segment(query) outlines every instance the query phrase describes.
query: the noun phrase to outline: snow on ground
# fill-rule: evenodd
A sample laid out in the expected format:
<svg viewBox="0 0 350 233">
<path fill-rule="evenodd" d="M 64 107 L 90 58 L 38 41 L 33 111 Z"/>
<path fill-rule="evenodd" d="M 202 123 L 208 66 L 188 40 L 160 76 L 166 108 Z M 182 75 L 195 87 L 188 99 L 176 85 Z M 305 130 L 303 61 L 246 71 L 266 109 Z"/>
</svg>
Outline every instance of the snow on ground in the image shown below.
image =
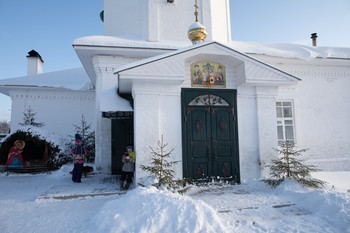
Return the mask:
<svg viewBox="0 0 350 233">
<path fill-rule="evenodd" d="M 0 173 L 0 233 L 33 232 L 37 233 L 46 232 L 148 232 L 264 232 L 350 232 L 350 172 L 318 173 L 314 175 L 329 182 L 328 187 L 322 190 L 309 190 L 292 181 L 285 182 L 277 188 L 273 189 L 258 181 L 242 182 L 242 185 L 210 184 L 193 188 L 185 195 L 175 194 L 150 187 L 144 188 L 140 187 L 132 189 L 126 193 L 118 191 L 118 181 L 116 176 L 97 174 L 82 179 L 82 183 L 72 183 L 69 173 L 73 165 L 67 165 L 57 171 L 50 174 L 22 175 L 12 174 L 8 176 Z"/>
</svg>

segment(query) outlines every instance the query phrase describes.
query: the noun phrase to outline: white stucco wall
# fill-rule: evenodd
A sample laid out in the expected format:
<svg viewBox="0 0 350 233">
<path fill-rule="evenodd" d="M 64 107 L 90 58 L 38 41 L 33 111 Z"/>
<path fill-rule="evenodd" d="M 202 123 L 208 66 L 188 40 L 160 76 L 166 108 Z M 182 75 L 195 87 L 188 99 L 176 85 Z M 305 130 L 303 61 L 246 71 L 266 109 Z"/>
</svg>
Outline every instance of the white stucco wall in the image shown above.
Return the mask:
<svg viewBox="0 0 350 233">
<path fill-rule="evenodd" d="M 10 91 L 10 96 L 12 101 L 11 130 L 13 131 L 21 127 L 18 123 L 23 123 L 24 114 L 30 106 L 33 112 L 36 112 L 35 119 L 37 123 L 42 122 L 46 125 L 42 128 L 48 131 L 56 133 L 62 137 L 67 137 L 67 135 L 75 135 L 73 124 L 77 125 L 81 125 L 81 118 L 83 113 L 87 122 L 92 124 L 92 129 L 96 128 L 95 127 L 94 108 L 95 104 L 95 91 L 90 91 L 84 92 L 64 90 L 60 90 L 40 88 L 20 89 Z"/>
<path fill-rule="evenodd" d="M 148 41 L 188 41 L 187 30 L 195 21 L 194 10 L 194 1 L 181 1 L 175 0 L 174 3 L 169 3 L 165 0 L 127 0 L 104 0 L 104 35 L 121 37 L 122 36 L 130 36 L 139 38 Z M 223 42 L 229 42 L 231 37 L 230 25 L 229 0 L 204 0 L 197 3 L 199 7 L 199 22 L 207 27 L 208 34 L 207 39 Z"/>
<path fill-rule="evenodd" d="M 135 150 L 137 154 L 136 167 L 136 183 L 142 178 L 150 175 L 141 170 L 139 165 L 149 165 L 152 154 L 150 147 L 157 151 L 159 147 L 157 143 L 163 137 L 163 143 L 169 145 L 164 149 L 168 152 L 173 149 L 174 149 L 168 161 L 179 161 L 176 166 L 172 168 L 175 172 L 175 176 L 178 178 L 182 178 L 182 142 L 181 119 L 181 89 L 177 86 L 171 86 L 146 82 L 137 82 L 133 87 L 134 109 L 134 116 Z"/>
<path fill-rule="evenodd" d="M 295 115 L 295 126 L 296 142 L 299 149 L 308 148 L 309 150 L 304 154 L 304 158 L 311 164 L 315 165 L 321 169 L 327 171 L 346 171 L 350 170 L 350 129 L 350 98 L 350 61 L 345 59 L 326 59 L 316 58 L 312 60 L 292 59 L 286 59 L 263 56 L 259 56 L 259 59 L 264 59 L 268 62 L 302 79 L 297 86 L 293 87 L 280 88 L 277 100 L 292 100 L 294 105 Z"/>
<path fill-rule="evenodd" d="M 240 168 L 241 179 L 244 180 L 254 179 L 260 177 L 261 171 L 260 165 L 259 150 L 258 125 L 257 112 L 256 93 L 253 87 L 247 87 L 241 86 L 238 88 L 237 101 L 237 108 L 238 128 L 239 146 Z"/>
<path fill-rule="evenodd" d="M 323 170 L 338 171 L 350 170 L 350 75 L 350 66 L 347 67 L 347 73 L 342 69 L 324 66 L 322 67 L 308 67 L 307 72 L 301 75 L 303 80 L 298 86 L 298 95 L 296 99 L 296 122 L 297 142 L 302 148 L 311 148 L 306 154 L 309 162 L 316 165 Z"/>
</svg>

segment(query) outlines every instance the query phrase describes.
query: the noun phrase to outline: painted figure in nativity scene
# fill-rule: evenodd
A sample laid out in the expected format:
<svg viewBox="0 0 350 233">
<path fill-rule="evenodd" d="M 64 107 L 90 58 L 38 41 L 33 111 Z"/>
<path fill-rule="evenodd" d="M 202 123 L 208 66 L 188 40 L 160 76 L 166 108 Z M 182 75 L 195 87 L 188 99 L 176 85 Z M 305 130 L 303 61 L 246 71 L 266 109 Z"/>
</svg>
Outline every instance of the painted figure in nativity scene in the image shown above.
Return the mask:
<svg viewBox="0 0 350 233">
<path fill-rule="evenodd" d="M 7 161 L 5 167 L 8 168 L 24 168 L 25 166 L 24 161 L 22 155 L 23 148 L 25 147 L 25 142 L 22 140 L 17 140 L 13 143 L 15 144 L 10 148 Z"/>
</svg>

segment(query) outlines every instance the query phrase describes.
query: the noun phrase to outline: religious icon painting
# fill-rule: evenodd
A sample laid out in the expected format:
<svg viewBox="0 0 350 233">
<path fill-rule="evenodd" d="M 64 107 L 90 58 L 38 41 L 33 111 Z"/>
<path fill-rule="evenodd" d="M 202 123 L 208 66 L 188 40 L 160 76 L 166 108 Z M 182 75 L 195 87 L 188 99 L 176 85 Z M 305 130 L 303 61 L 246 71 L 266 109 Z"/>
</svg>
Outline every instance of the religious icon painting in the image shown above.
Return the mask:
<svg viewBox="0 0 350 233">
<path fill-rule="evenodd" d="M 220 88 L 225 88 L 226 86 L 226 75 L 225 66 L 221 64 L 216 62 L 202 61 L 203 62 L 198 62 L 191 64 L 191 86 L 194 87 L 199 87 Z"/>
</svg>

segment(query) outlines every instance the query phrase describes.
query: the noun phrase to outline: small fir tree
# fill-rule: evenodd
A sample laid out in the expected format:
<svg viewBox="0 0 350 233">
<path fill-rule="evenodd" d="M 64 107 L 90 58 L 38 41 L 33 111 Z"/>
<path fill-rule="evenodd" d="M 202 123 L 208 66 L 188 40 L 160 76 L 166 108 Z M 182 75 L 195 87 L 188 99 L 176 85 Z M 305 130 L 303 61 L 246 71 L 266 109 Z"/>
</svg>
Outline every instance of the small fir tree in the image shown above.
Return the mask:
<svg viewBox="0 0 350 233">
<path fill-rule="evenodd" d="M 79 134 L 82 138 L 86 147 L 87 151 L 87 161 L 90 162 L 94 162 L 95 158 L 95 131 L 91 130 L 91 123 L 88 123 L 85 118 L 84 115 L 82 113 L 80 125 L 77 125 L 73 124 L 74 128 L 75 127 L 74 131 Z M 74 136 L 69 136 L 73 139 L 71 140 L 74 140 Z M 71 145 L 68 146 L 71 147 Z"/>
<path fill-rule="evenodd" d="M 152 185 L 158 188 L 162 187 L 166 187 L 168 189 L 180 189 L 184 184 L 184 180 L 175 180 L 174 175 L 175 171 L 171 169 L 172 166 L 177 164 L 179 161 L 168 162 L 167 159 L 174 150 L 173 148 L 168 152 L 165 151 L 165 147 L 169 144 L 164 144 L 163 139 L 163 135 L 160 141 L 158 141 L 158 147 L 155 151 L 150 145 L 151 152 L 153 155 L 151 159 L 151 165 L 147 166 L 141 165 L 141 169 L 148 172 L 156 179 L 156 183 Z"/>
<path fill-rule="evenodd" d="M 286 179 L 291 179 L 295 180 L 305 186 L 315 188 L 321 188 L 325 186 L 325 182 L 317 179 L 312 178 L 311 172 L 315 172 L 320 171 L 315 166 L 311 165 L 307 165 L 303 163 L 304 161 L 296 158 L 308 149 L 295 150 L 295 144 L 290 141 L 284 141 L 278 149 L 275 148 L 275 151 L 277 151 L 281 158 L 272 160 L 273 165 L 267 165 L 270 169 L 270 174 L 273 179 L 263 180 L 267 183 L 272 186 L 277 186 Z"/>
<path fill-rule="evenodd" d="M 32 126 L 39 127 L 43 127 L 45 124 L 42 122 L 36 122 L 36 118 L 35 117 L 37 113 L 33 111 L 29 105 L 28 109 L 26 109 L 26 112 L 23 112 L 23 122 L 25 123 L 19 123 L 19 125 L 24 126 L 30 125 Z"/>
</svg>

